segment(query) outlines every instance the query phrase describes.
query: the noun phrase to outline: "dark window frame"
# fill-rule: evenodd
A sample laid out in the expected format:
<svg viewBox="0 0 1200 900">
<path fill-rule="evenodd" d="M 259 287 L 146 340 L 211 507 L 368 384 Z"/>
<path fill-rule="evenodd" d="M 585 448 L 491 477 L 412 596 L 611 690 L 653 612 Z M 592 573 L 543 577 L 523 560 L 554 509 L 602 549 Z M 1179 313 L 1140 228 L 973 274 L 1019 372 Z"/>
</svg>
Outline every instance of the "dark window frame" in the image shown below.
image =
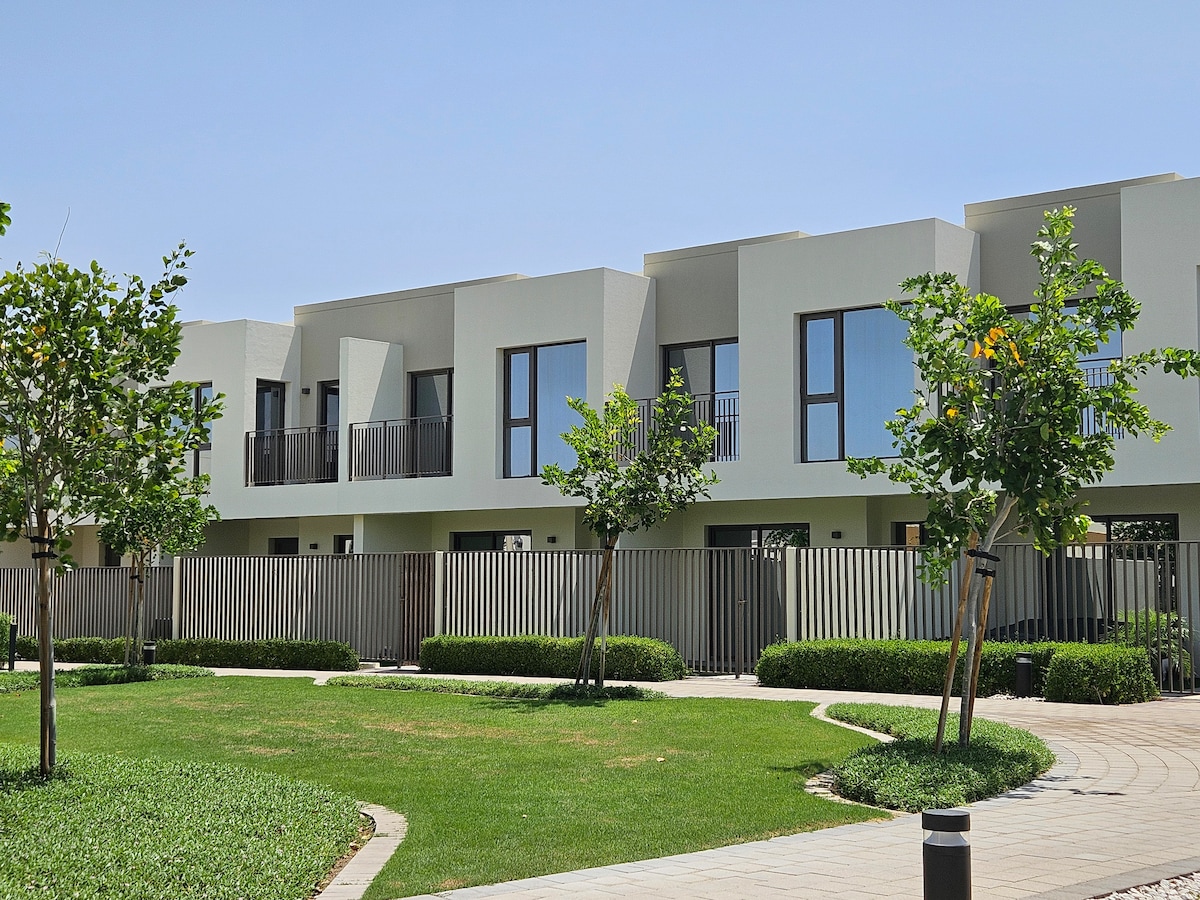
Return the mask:
<svg viewBox="0 0 1200 900">
<path fill-rule="evenodd" d="M 528 529 L 511 529 L 507 530 L 490 530 L 451 532 L 450 537 L 450 545 L 452 550 L 458 552 L 490 552 L 505 551 L 504 540 L 510 537 L 522 537 L 529 538 L 531 545 L 527 548 L 515 548 L 509 552 L 523 552 L 527 549 L 532 549 L 532 531 Z M 461 547 L 462 538 L 467 536 L 476 537 L 486 536 L 490 536 L 493 545 L 490 550 L 476 551 L 464 551 Z"/>
<path fill-rule="evenodd" d="M 339 397 L 339 425 L 341 420 L 340 405 L 340 383 L 338 379 L 318 382 L 318 425 L 327 429 L 331 427 L 328 421 L 328 397 L 332 395 Z M 339 427 L 334 424 L 334 428 Z"/>
<path fill-rule="evenodd" d="M 504 388 L 502 401 L 503 441 L 502 478 L 530 478 L 539 477 L 537 454 L 539 425 L 537 412 L 538 382 L 538 352 L 541 348 L 583 344 L 585 349 L 585 381 L 586 377 L 586 338 L 510 348 L 503 350 L 503 382 Z M 527 417 L 512 417 L 512 376 L 511 358 L 523 354 L 528 356 L 528 376 Z M 529 465 L 530 471 L 528 475 L 512 475 L 511 440 L 512 429 L 528 427 L 530 451 Z"/>
<path fill-rule="evenodd" d="M 335 534 L 333 537 L 334 555 L 348 555 L 353 553 L 353 534 Z"/>
<path fill-rule="evenodd" d="M 708 390 L 701 393 L 712 394 L 718 393 L 715 382 L 717 365 L 716 354 L 716 347 L 732 344 L 736 346 L 739 342 L 737 335 L 733 337 L 680 343 L 661 346 L 661 373 L 660 384 L 664 390 L 671 370 L 669 363 L 669 356 L 671 352 L 705 347 L 709 349 L 709 373 L 711 378 Z M 740 390 L 740 354 L 738 376 L 739 388 L 734 390 Z"/>
<path fill-rule="evenodd" d="M 212 402 L 214 394 L 212 381 L 197 382 L 193 392 L 193 408 L 198 417 L 202 409 L 205 400 L 204 391 L 208 391 L 207 402 Z M 193 452 L 193 477 L 200 476 L 200 452 L 205 451 L 211 451 L 212 447 L 211 432 L 211 422 L 205 429 L 208 437 L 207 441 L 196 446 Z"/>
<path fill-rule="evenodd" d="M 299 555 L 299 536 L 283 536 L 281 537 L 272 537 L 268 538 L 268 555 L 275 556 L 284 556 Z M 284 546 L 290 547 L 294 545 L 295 549 L 279 549 Z"/>
<path fill-rule="evenodd" d="M 843 314 L 861 309 L 873 309 L 878 307 L 869 306 L 846 310 L 838 310 L 801 315 L 799 324 L 800 356 L 800 428 L 801 462 L 837 462 L 845 459 L 843 327 Z M 807 327 L 809 322 L 831 320 L 833 324 L 832 348 L 833 382 L 833 392 L 810 393 L 808 389 L 808 350 Z M 810 460 L 808 426 L 808 407 L 816 405 L 834 405 L 837 411 L 837 457 L 832 460 Z"/>
<path fill-rule="evenodd" d="M 447 398 L 445 416 L 451 417 L 453 413 L 453 400 L 454 388 L 453 367 L 443 368 L 409 372 L 409 389 L 408 393 L 409 403 L 409 418 L 418 418 L 417 411 L 418 379 L 425 377 L 435 377 L 441 375 L 447 376 Z"/>
<path fill-rule="evenodd" d="M 256 379 L 256 388 L 255 411 L 256 415 L 255 430 L 260 432 L 265 431 L 280 430 L 286 427 L 287 397 L 287 382 L 264 379 Z M 264 424 L 259 420 L 260 406 L 259 398 L 263 394 L 273 390 L 277 387 L 279 388 L 279 419 L 281 424 L 270 428 L 260 427 Z"/>
</svg>

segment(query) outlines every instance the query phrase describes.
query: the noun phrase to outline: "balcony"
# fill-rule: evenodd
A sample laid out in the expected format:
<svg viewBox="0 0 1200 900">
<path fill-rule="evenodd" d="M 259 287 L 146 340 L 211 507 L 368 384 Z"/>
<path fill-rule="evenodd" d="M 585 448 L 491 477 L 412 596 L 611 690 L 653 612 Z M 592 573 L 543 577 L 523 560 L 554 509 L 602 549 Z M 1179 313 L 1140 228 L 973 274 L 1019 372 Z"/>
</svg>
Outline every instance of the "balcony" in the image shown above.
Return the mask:
<svg viewBox="0 0 1200 900">
<path fill-rule="evenodd" d="M 355 480 L 451 476 L 451 458 L 452 416 L 432 416 L 350 424 L 350 479 Z"/>
<path fill-rule="evenodd" d="M 318 483 L 335 482 L 338 476 L 338 431 L 336 426 L 310 426 L 312 427 L 277 429 L 249 432 L 246 436 L 246 485 L 253 486 Z"/>
<path fill-rule="evenodd" d="M 1118 439 L 1123 437 L 1123 430 L 1107 425 L 1094 408 L 1088 407 L 1081 413 L 1080 434 L 1086 436 L 1105 432 Z M 1102 362 L 1098 365 L 1082 366 L 1088 388 L 1105 387 L 1113 383 L 1113 377 L 1106 362 Z"/>
<path fill-rule="evenodd" d="M 739 391 L 727 391 L 715 393 L 693 395 L 692 424 L 703 421 L 716 427 L 717 435 L 713 454 L 709 461 L 716 462 L 738 461 L 740 454 L 739 412 Z M 637 400 L 640 422 L 635 437 L 634 452 L 640 452 L 646 448 L 646 438 L 653 421 L 653 399 Z"/>
</svg>

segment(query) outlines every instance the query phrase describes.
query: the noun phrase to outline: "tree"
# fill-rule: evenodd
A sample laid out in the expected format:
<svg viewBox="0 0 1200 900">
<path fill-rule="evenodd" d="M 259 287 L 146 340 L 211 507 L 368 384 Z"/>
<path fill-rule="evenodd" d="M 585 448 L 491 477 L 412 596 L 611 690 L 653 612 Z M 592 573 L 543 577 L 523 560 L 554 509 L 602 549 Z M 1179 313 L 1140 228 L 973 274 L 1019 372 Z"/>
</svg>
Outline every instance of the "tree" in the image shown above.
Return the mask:
<svg viewBox="0 0 1200 900">
<path fill-rule="evenodd" d="M 125 664 L 130 665 L 136 655 L 140 659 L 140 648 L 145 637 L 142 629 L 145 592 L 145 570 L 154 552 L 161 550 L 174 555 L 194 549 L 204 543 L 206 524 L 220 519 L 218 511 L 203 499 L 208 487 L 208 475 L 184 479 L 169 473 L 144 473 L 130 481 L 123 482 L 125 501 L 117 507 L 108 509 L 100 529 L 100 539 L 109 547 L 121 555 L 131 554 L 132 564 L 126 633 Z"/>
<path fill-rule="evenodd" d="M 1042 553 L 1086 537 L 1089 524 L 1079 490 L 1098 481 L 1113 467 L 1114 433 L 1149 434 L 1156 441 L 1169 429 L 1135 398 L 1135 380 L 1155 368 L 1185 376 L 1200 373 L 1200 355 L 1192 351 L 1165 348 L 1111 360 L 1106 378 L 1089 381 L 1078 362 L 1116 334 L 1133 329 L 1141 305 L 1094 260 L 1078 258 L 1072 236 L 1074 209 L 1049 211 L 1032 247 L 1041 278 L 1027 317 L 1013 313 L 995 296 L 969 293 L 951 274 L 927 274 L 901 283 L 912 299 L 885 304 L 909 325 L 905 344 L 912 349 L 924 386 L 912 407 L 899 410 L 889 426 L 899 458 L 886 463 L 878 458 L 848 460 L 849 469 L 863 477 L 879 472 L 929 499 L 922 573 L 928 580 L 943 581 L 953 561 L 966 551 L 969 555 L 945 685 L 936 749 L 940 751 L 961 633 L 965 621 L 967 652 L 962 681 L 959 743 L 969 743 L 982 637 L 994 574 L 992 548 L 999 538 L 1015 532 L 1027 536 Z M 1080 429 L 1086 419 L 1097 427 Z"/>
<path fill-rule="evenodd" d="M 12 473 L 0 486 L 0 500 L 5 540 L 29 539 L 37 571 L 39 660 L 41 700 L 40 771 L 49 776 L 55 767 L 56 733 L 52 632 L 52 574 L 68 562 L 70 527 L 89 516 L 99 519 L 123 502 L 121 478 L 135 466 L 148 471 L 180 472 L 185 449 L 201 442 L 211 410 L 196 410 L 191 385 L 164 382 L 179 351 L 181 327 L 168 297 L 187 283 L 184 271 L 191 252 L 181 243 L 164 261 L 163 277 L 149 286 L 138 275 L 127 276 L 123 287 L 95 262 L 81 271 L 54 257 L 28 268 L 21 265 L 0 277 L 0 436 L 11 453 Z M 0 226 L 9 224 L 6 205 L 0 213 Z"/>
<path fill-rule="evenodd" d="M 556 464 L 543 467 L 543 483 L 557 487 L 563 495 L 585 498 L 584 523 L 600 540 L 604 550 L 575 684 L 586 684 L 590 676 L 592 655 L 598 628 L 602 637 L 596 686 L 603 686 L 607 635 L 611 602 L 611 580 L 615 547 L 621 534 L 650 528 L 709 493 L 708 488 L 718 482 L 714 472 L 704 473 L 701 466 L 711 459 L 717 431 L 710 423 L 695 421 L 692 398 L 682 390 L 683 382 L 678 370 L 672 370 L 664 391 L 653 403 L 652 419 L 645 438 L 645 449 L 638 449 L 636 439 L 642 423 L 637 403 L 617 384 L 606 399 L 601 415 L 580 398 L 567 398 L 568 405 L 584 420 L 561 437 L 576 452 L 577 462 L 569 472 Z"/>
</svg>

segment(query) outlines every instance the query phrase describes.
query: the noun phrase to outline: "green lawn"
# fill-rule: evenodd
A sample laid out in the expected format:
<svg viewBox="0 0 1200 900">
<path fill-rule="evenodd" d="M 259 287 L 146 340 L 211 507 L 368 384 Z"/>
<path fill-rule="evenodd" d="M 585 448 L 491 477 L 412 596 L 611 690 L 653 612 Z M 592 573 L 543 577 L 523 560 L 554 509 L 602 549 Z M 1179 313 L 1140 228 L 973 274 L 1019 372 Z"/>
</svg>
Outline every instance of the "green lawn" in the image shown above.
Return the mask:
<svg viewBox="0 0 1200 900">
<path fill-rule="evenodd" d="M 810 797 L 802 790 L 806 777 L 828 768 L 870 739 L 811 719 L 811 704 L 737 700 L 535 701 L 315 686 L 303 679 L 221 678 L 76 688 L 59 692 L 59 752 L 102 751 L 132 756 L 236 764 L 304 779 L 401 812 L 410 820 L 406 839 L 367 897 L 396 897 L 683 852 L 868 819 L 879 813 Z M 0 696 L 0 742 L 36 743 L 38 700 L 32 692 Z"/>
</svg>

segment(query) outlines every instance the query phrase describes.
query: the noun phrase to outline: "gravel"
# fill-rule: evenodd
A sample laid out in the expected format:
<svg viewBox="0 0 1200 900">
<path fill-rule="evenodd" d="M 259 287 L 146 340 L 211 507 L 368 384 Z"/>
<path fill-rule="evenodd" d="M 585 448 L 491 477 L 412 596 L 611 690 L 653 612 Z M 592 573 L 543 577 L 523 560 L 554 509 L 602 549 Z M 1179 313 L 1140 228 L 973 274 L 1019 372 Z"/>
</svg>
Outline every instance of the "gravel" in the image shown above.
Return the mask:
<svg viewBox="0 0 1200 900">
<path fill-rule="evenodd" d="M 1100 895 L 1093 900 L 1200 900 L 1200 873 L 1193 874 L 1133 888 L 1127 890 Z"/>
</svg>

